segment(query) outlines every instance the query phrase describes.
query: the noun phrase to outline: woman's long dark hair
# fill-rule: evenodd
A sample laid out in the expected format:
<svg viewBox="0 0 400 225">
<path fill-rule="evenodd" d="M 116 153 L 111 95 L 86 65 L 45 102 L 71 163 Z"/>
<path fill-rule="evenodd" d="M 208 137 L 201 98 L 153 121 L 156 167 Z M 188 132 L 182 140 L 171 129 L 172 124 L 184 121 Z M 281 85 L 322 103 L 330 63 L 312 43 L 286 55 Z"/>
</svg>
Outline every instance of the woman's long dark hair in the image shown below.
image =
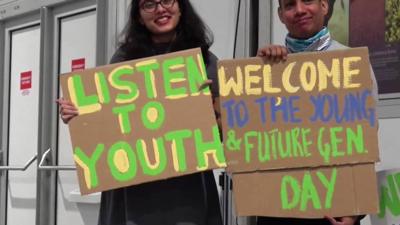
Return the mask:
<svg viewBox="0 0 400 225">
<path fill-rule="evenodd" d="M 176 38 L 170 43 L 169 52 L 171 52 L 193 48 L 200 47 L 206 64 L 208 63 L 208 50 L 213 42 L 213 37 L 212 33 L 204 23 L 194 9 L 189 1 L 190 0 L 176 0 L 179 4 L 181 14 L 179 22 L 176 28 Z M 151 34 L 144 25 L 140 24 L 140 11 L 139 0 L 132 0 L 130 12 L 129 20 L 122 34 L 124 38 L 120 44 L 120 48 L 127 60 L 140 58 L 154 55 L 153 44 L 151 37 Z"/>
</svg>

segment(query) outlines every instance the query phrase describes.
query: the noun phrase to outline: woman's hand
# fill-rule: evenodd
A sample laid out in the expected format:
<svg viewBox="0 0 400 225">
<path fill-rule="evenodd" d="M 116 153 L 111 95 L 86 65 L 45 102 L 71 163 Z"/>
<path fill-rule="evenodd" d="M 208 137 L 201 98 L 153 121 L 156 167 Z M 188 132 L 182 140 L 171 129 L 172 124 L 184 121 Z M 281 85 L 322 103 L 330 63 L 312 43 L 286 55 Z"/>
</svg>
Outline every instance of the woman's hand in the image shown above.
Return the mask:
<svg viewBox="0 0 400 225">
<path fill-rule="evenodd" d="M 325 219 L 329 220 L 332 225 L 354 225 L 356 222 L 358 218 L 358 216 L 350 216 L 342 217 L 337 220 L 334 218 L 329 216 L 325 216 Z"/>
<path fill-rule="evenodd" d="M 56 101 L 59 104 L 60 108 L 60 116 L 63 121 L 65 124 L 69 123 L 70 120 L 79 115 L 78 109 L 75 107 L 73 103 L 62 98 L 61 98 Z"/>
<path fill-rule="evenodd" d="M 286 47 L 285 46 L 277 45 L 269 45 L 259 49 L 257 53 L 257 56 L 265 58 L 270 61 L 276 62 L 285 61 L 287 60 L 288 51 Z"/>
</svg>

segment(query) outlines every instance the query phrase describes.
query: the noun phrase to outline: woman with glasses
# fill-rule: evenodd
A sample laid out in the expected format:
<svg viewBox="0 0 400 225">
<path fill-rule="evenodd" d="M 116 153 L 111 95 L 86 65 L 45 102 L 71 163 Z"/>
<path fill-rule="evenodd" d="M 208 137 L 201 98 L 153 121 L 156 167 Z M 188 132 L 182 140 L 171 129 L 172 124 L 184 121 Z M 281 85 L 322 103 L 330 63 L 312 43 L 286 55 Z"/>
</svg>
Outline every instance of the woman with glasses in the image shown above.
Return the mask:
<svg viewBox="0 0 400 225">
<path fill-rule="evenodd" d="M 99 225 L 222 225 L 221 213 L 219 205 L 217 189 L 212 171 L 200 173 L 113 190 L 102 192 L 99 220 Z M 124 38 L 119 48 L 111 59 L 111 63 L 114 63 L 187 49 L 200 47 L 206 64 L 208 77 L 212 80 L 211 88 L 214 99 L 218 94 L 216 63 L 217 59 L 209 50 L 212 40 L 212 35 L 195 11 L 188 0 L 132 0 L 129 20 L 124 31 Z M 66 124 L 78 114 L 76 109 L 71 103 L 64 100 L 59 100 L 61 117 Z"/>
</svg>

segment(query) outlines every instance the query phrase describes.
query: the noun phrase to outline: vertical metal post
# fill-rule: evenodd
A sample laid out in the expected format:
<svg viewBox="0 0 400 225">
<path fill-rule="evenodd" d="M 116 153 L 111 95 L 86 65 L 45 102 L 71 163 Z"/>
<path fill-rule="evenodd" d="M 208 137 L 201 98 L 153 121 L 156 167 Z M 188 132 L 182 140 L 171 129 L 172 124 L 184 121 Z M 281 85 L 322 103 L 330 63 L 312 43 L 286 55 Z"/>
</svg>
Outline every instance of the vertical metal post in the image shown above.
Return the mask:
<svg viewBox="0 0 400 225">
<path fill-rule="evenodd" d="M 5 46 L 5 29 L 4 24 L 1 20 L 0 23 L 0 74 L 3 76 L 0 76 L 0 130 L 3 126 L 3 122 L 2 118 L 3 114 L 3 110 L 4 98 L 3 99 L 4 94 L 4 92 L 3 94 L 5 82 L 4 77 L 5 77 L 3 71 L 4 73 L 4 66 Z M 1 166 L 3 162 L 1 161 L 5 158 L 2 158 L 2 154 L 0 152 L 0 164 Z M 0 150 L 1 148 L 2 140 L 2 136 L 0 134 Z"/>
<path fill-rule="evenodd" d="M 38 158 L 41 159 L 45 151 L 50 148 L 56 148 L 58 115 L 56 101 L 58 94 L 58 76 L 53 74 L 53 67 L 55 58 L 53 49 L 55 45 L 53 36 L 54 34 L 54 23 L 52 9 L 44 6 L 41 10 L 41 41 L 40 64 L 40 98 L 39 102 L 41 111 L 39 115 L 38 150 Z M 38 170 L 37 174 L 37 206 L 36 225 L 51 225 L 56 224 L 56 172 L 48 171 Z M 53 163 L 56 162 L 56 156 L 54 153 L 50 158 Z"/>
<path fill-rule="evenodd" d="M 232 200 L 232 196 L 231 179 L 228 173 L 225 172 L 223 176 L 224 176 L 224 193 L 223 191 L 224 199 L 224 205 L 223 203 L 224 210 L 223 219 L 224 225 L 228 225 L 233 224 L 232 221 L 233 216 L 232 215 L 233 210 L 232 207 L 233 203 Z"/>
<path fill-rule="evenodd" d="M 247 44 L 246 45 L 248 38 L 248 29 L 247 31 L 248 24 L 248 20 L 246 16 L 247 15 L 246 11 L 246 0 L 238 0 L 237 18 L 236 31 L 235 43 L 234 50 L 234 58 L 238 57 L 239 58 L 244 57 L 248 55 L 246 49 L 248 49 Z"/>
<path fill-rule="evenodd" d="M 5 132 L 4 123 L 5 118 L 4 115 L 4 105 L 6 104 L 5 97 L 5 90 L 6 80 L 4 72 L 5 42 L 5 30 L 4 23 L 0 21 L 0 80 L 0 165 L 6 165 L 6 159 L 7 155 L 5 145 L 3 140 L 5 136 L 3 132 Z M 6 221 L 6 207 L 7 207 L 6 203 L 7 193 L 6 191 L 7 187 L 6 183 L 7 179 L 7 171 L 0 171 L 0 225 L 5 225 Z"/>
<path fill-rule="evenodd" d="M 249 0 L 249 21 L 250 19 L 249 26 L 249 56 L 255 56 L 257 52 L 258 48 L 259 32 L 259 0 Z"/>
<path fill-rule="evenodd" d="M 239 13 L 237 14 L 238 18 L 237 30 L 236 34 L 235 51 L 234 57 L 245 57 L 254 56 L 256 53 L 258 45 L 258 30 L 259 0 L 239 0 L 239 5 L 238 7 Z"/>
<path fill-rule="evenodd" d="M 97 0 L 97 10 L 96 8 L 97 16 L 97 28 L 96 43 L 96 65 L 98 66 L 103 65 L 108 63 L 108 40 L 108 28 L 110 27 L 109 22 L 108 4 L 109 4 L 107 0 Z"/>
</svg>

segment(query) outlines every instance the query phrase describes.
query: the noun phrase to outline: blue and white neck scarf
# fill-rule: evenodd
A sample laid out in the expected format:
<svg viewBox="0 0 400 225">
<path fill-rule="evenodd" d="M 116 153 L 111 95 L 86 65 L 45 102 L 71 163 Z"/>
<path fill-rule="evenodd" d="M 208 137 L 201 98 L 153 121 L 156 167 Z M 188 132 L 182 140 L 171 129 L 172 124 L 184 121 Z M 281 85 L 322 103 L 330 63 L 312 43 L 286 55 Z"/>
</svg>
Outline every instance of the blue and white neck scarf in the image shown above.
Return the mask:
<svg viewBox="0 0 400 225">
<path fill-rule="evenodd" d="M 322 30 L 312 37 L 306 40 L 298 39 L 293 38 L 288 35 L 286 37 L 286 46 L 288 49 L 290 53 L 294 53 L 310 51 L 322 51 L 327 49 L 331 44 L 332 40 L 330 34 L 330 33 L 327 27 L 324 27 Z"/>
</svg>

